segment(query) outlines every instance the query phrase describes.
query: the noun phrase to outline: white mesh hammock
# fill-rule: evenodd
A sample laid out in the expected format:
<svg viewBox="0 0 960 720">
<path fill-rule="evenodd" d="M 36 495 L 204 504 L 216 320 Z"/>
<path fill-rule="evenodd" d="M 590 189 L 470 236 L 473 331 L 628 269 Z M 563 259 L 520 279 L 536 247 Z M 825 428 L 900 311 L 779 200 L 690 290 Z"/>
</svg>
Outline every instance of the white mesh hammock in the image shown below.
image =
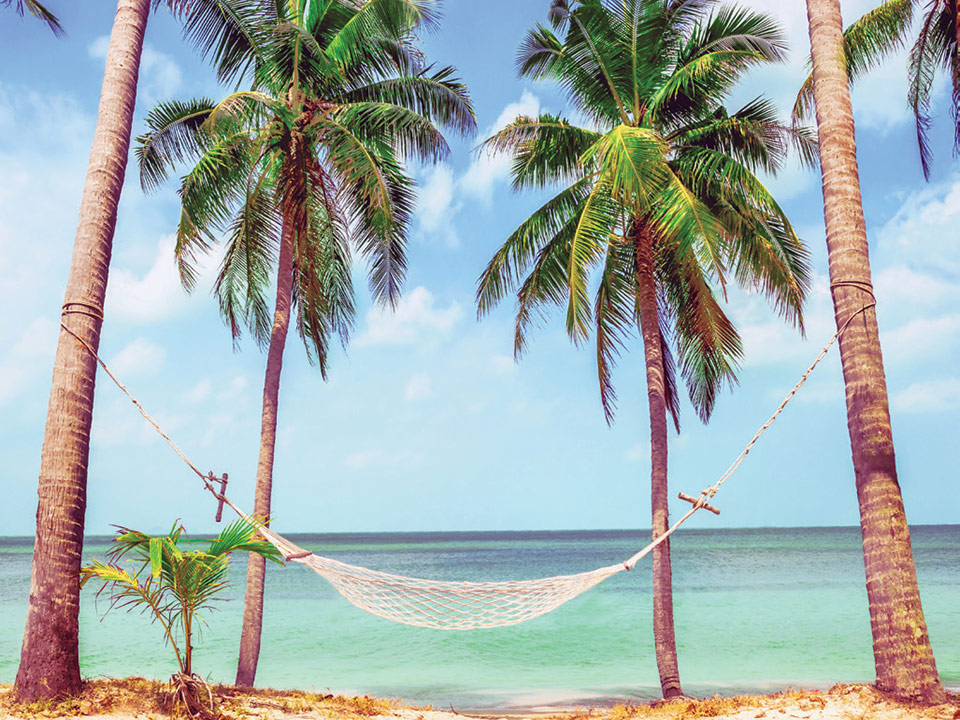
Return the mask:
<svg viewBox="0 0 960 720">
<path fill-rule="evenodd" d="M 375 615 L 404 624 L 447 630 L 463 630 L 514 625 L 548 613 L 613 575 L 633 568 L 636 563 L 666 539 L 699 509 L 703 508 L 719 514 L 708 502 L 722 485 L 738 468 L 753 446 L 797 392 L 832 345 L 857 315 L 876 304 L 871 302 L 855 312 L 839 328 L 795 386 L 718 481 L 701 492 L 699 499 L 679 494 L 682 499 L 692 503 L 692 507 L 666 531 L 625 562 L 582 573 L 531 580 L 499 582 L 468 582 L 428 580 L 380 572 L 319 556 L 303 549 L 266 527 L 260 527 L 260 533 L 283 554 L 286 560 L 306 565 L 329 581 L 342 596 L 357 607 Z M 207 489 L 222 503 L 216 517 L 219 522 L 223 504 L 227 504 L 239 515 L 249 521 L 254 522 L 225 496 L 226 474 L 222 479 L 204 475 L 152 418 L 110 370 L 92 347 L 61 320 L 61 327 L 79 341 L 177 454 L 201 478 Z M 219 494 L 212 483 L 218 480 L 222 483 Z M 64 305 L 64 315 L 75 311 L 67 309 Z"/>
<path fill-rule="evenodd" d="M 351 565 L 305 551 L 266 528 L 261 528 L 260 533 L 291 561 L 305 565 L 329 581 L 342 596 L 360 609 L 395 622 L 422 627 L 449 630 L 466 630 L 514 625 L 548 613 L 614 574 L 627 569 L 625 563 L 582 573 L 531 580 L 499 582 L 467 582 L 428 580 L 381 572 Z"/>
<path fill-rule="evenodd" d="M 305 565 L 326 579 L 349 602 L 367 612 L 402 624 L 445 630 L 467 630 L 515 625 L 548 613 L 615 574 L 632 569 L 637 562 L 661 543 L 700 508 L 718 511 L 706 503 L 722 482 L 704 491 L 698 500 L 681 494 L 681 498 L 693 503 L 693 507 L 669 529 L 625 562 L 582 573 L 519 581 L 477 582 L 429 580 L 382 572 L 348 564 L 307 551 L 266 527 L 260 527 L 259 533 L 278 549 L 287 561 Z M 213 488 L 209 477 L 204 480 L 211 492 L 249 522 L 256 522 Z"/>
</svg>

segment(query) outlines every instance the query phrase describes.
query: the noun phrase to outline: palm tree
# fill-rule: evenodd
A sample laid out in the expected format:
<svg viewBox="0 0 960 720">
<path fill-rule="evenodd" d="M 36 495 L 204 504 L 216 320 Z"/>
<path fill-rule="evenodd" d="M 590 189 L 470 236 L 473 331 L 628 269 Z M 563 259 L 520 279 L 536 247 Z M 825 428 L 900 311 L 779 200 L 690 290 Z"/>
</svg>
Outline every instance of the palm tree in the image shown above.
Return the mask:
<svg viewBox="0 0 960 720">
<path fill-rule="evenodd" d="M 32 15 L 46 24 L 53 33 L 58 37 L 62 37 L 65 33 L 57 17 L 43 5 L 35 0 L 0 0 L 0 6 L 4 6 L 8 7 L 14 5 L 17 13 L 23 18 L 25 8 Z"/>
<path fill-rule="evenodd" d="M 475 129 L 475 117 L 465 87 L 455 78 L 453 69 L 429 66 L 416 44 L 416 32 L 437 22 L 434 0 L 331 0 L 322 3 L 293 0 L 287 3 L 265 3 L 242 26 L 256 41 L 249 58 L 253 90 L 236 93 L 217 104 L 205 99 L 159 105 L 148 119 L 149 132 L 140 139 L 141 176 L 147 188 L 161 181 L 175 164 L 190 157 L 197 163 L 181 183 L 182 208 L 176 250 L 184 286 L 192 289 L 196 278 L 195 259 L 226 233 L 226 248 L 215 287 L 223 317 L 237 339 L 244 324 L 258 342 L 268 347 L 254 516 L 269 518 L 282 356 L 292 313 L 309 358 L 317 363 L 325 378 L 331 336 L 346 344 L 354 313 L 350 244 L 369 260 L 369 284 L 376 301 L 391 306 L 398 301 L 405 268 L 405 243 L 415 199 L 414 186 L 403 167 L 405 156 L 434 161 L 449 150 L 435 122 L 465 133 Z M 248 686 L 254 683 L 261 635 L 265 565 L 261 557 L 250 556 L 237 684 Z M 275 308 L 271 321 L 267 296 L 276 270 Z"/>
<path fill-rule="evenodd" d="M 931 109 L 933 86 L 938 71 L 943 70 L 949 74 L 952 87 L 951 109 L 954 120 L 954 154 L 960 153 L 960 14 L 960 5 L 954 0 L 930 0 L 925 6 L 918 33 L 910 52 L 908 64 L 908 101 L 915 117 L 917 137 L 924 177 L 929 181 L 932 161 L 928 133 L 932 124 Z M 852 84 L 876 66 L 888 55 L 904 46 L 913 27 L 916 8 L 921 0 L 887 0 L 852 23 L 842 34 L 848 81 Z M 811 74 L 804 83 L 794 107 L 794 118 L 809 120 L 813 114 L 813 83 Z"/>
<path fill-rule="evenodd" d="M 813 87 L 819 136 L 829 267 L 837 327 L 847 327 L 838 341 L 846 390 L 848 425 L 860 512 L 867 586 L 878 688 L 901 697 L 934 702 L 944 699 L 921 605 L 908 528 L 898 483 L 883 363 L 879 339 L 857 165 L 853 115 L 845 66 L 839 0 L 806 0 L 813 62 Z"/>
<path fill-rule="evenodd" d="M 152 614 L 152 620 L 160 625 L 176 659 L 178 670 L 171 678 L 172 705 L 184 709 L 191 718 L 219 718 L 212 691 L 203 679 L 193 671 L 193 652 L 201 623 L 207 623 L 201 613 L 215 609 L 215 603 L 228 585 L 230 556 L 233 552 L 250 551 L 282 565 L 280 552 L 271 544 L 257 539 L 258 527 L 239 517 L 211 541 L 185 539 L 185 529 L 178 521 L 166 536 L 151 536 L 142 532 L 120 527 L 105 563 L 95 559 L 81 569 L 81 586 L 92 580 L 103 583 L 99 593 L 109 588 L 109 610 L 118 608 Z M 132 572 L 120 566 L 122 559 L 137 564 Z M 206 549 L 188 550 L 189 544 L 207 543 Z"/>
<path fill-rule="evenodd" d="M 755 175 L 758 170 L 776 171 L 794 141 L 813 161 L 810 137 L 779 122 L 770 103 L 759 98 L 730 114 L 722 105 L 744 72 L 759 64 L 780 61 L 786 48 L 779 28 L 768 16 L 716 2 L 553 0 L 549 16 L 552 27 L 536 26 L 521 44 L 518 61 L 521 76 L 558 81 L 589 126 L 583 128 L 560 116 L 521 117 L 486 142 L 491 151 L 512 153 L 514 188 L 564 187 L 508 237 L 481 276 L 477 295 L 479 315 L 486 313 L 509 292 L 517 288 L 516 356 L 525 350 L 529 325 L 551 305 L 566 306 L 566 331 L 577 345 L 586 341 L 594 325 L 601 401 L 609 423 L 616 404 L 610 371 L 637 325 L 644 349 L 651 433 L 651 501 L 654 538 L 668 529 L 667 454 L 667 411 L 678 425 L 677 364 L 700 418 L 707 421 L 722 385 L 733 384 L 742 341 L 716 298 L 729 279 L 766 293 L 785 320 L 798 324 L 809 272 L 806 253 L 783 211 Z M 653 552 L 654 636 L 663 696 L 681 695 L 674 634 L 669 544 L 665 542 Z M 593 303 L 589 298 L 592 270 L 599 272 Z"/>
<path fill-rule="evenodd" d="M 90 350 L 98 350 L 114 229 L 127 160 L 143 38 L 152 0 L 119 0 L 109 47 L 96 127 L 83 194 L 78 227 L 62 312 L 63 323 L 56 353 L 41 460 L 38 509 L 30 592 L 20 664 L 14 687 L 15 694 L 24 701 L 77 694 L 81 687 L 78 647 L 79 580 L 84 523 L 90 426 L 92 419 L 96 362 Z M 243 40 L 233 32 L 228 0 L 167 0 L 167 5 L 186 19 L 186 33 L 206 53 L 227 57 Z"/>
</svg>

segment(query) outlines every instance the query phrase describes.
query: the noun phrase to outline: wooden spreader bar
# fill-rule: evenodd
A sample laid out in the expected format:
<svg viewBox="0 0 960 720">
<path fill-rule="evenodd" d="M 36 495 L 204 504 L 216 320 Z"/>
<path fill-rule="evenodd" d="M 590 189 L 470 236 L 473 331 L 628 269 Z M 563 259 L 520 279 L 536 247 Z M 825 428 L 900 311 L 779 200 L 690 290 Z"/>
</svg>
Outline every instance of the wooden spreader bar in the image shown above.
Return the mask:
<svg viewBox="0 0 960 720">
<path fill-rule="evenodd" d="M 210 470 L 206 479 L 212 483 L 217 481 L 220 485 L 220 492 L 218 498 L 218 505 L 215 520 L 219 524 L 222 520 L 222 514 L 224 506 L 226 488 L 228 480 L 228 474 L 224 473 L 222 477 L 215 476 Z"/>
<path fill-rule="evenodd" d="M 689 496 L 682 492 L 678 494 L 679 499 L 683 500 L 695 505 L 700 499 Z M 717 515 L 720 515 L 720 510 L 713 506 L 704 502 L 701 507 Z"/>
</svg>

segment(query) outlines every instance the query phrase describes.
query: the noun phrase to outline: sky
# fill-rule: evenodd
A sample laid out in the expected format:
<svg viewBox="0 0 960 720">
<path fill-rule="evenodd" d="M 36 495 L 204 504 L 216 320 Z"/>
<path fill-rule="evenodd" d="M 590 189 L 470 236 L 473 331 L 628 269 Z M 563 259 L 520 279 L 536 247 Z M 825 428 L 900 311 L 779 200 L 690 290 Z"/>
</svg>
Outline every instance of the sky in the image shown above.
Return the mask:
<svg viewBox="0 0 960 720">
<path fill-rule="evenodd" d="M 457 66 L 476 104 L 479 132 L 474 138 L 450 138 L 451 156 L 435 166 L 411 168 L 420 186 L 403 299 L 393 314 L 372 305 L 362 267 L 357 267 L 357 323 L 347 351 L 334 354 L 328 383 L 307 361 L 302 342 L 291 332 L 284 360 L 273 496 L 274 527 L 281 532 L 649 528 L 649 451 L 642 349 L 634 337 L 615 372 L 620 408 L 612 428 L 603 419 L 591 346 L 576 348 L 567 339 L 559 311 L 546 319 L 519 363 L 512 358 L 512 302 L 478 321 L 474 297 L 477 278 L 497 247 L 548 195 L 513 193 L 506 161 L 477 154 L 477 143 L 520 113 L 568 112 L 567 100 L 555 86 L 516 78 L 515 51 L 526 29 L 545 19 L 548 0 L 446 0 L 442 28 L 422 43 L 431 61 Z M 39 461 L 58 325 L 115 5 L 108 0 L 48 1 L 68 33 L 58 40 L 41 24 L 7 9 L 0 16 L 0 291 L 7 311 L 0 315 L 0 536 L 33 534 Z M 911 524 L 960 523 L 954 497 L 958 477 L 952 446 L 960 417 L 960 179 L 953 156 L 946 86 L 938 84 L 933 141 L 936 159 L 930 183 L 923 180 L 906 93 L 905 55 L 891 59 L 853 92 L 861 177 L 901 485 Z M 149 196 L 141 192 L 132 155 L 119 210 L 100 355 L 201 470 L 230 473 L 229 495 L 242 507 L 252 507 L 265 354 L 247 338 L 235 352 L 209 289 L 218 258 L 215 251 L 197 291 L 187 295 L 179 285 L 172 250 L 178 210 L 174 181 Z M 805 310 L 806 339 L 780 321 L 760 296 L 733 290 L 726 305 L 745 341 L 739 386 L 721 396 L 709 425 L 702 424 L 685 401 L 680 434 L 670 433 L 671 490 L 694 494 L 718 479 L 835 331 L 828 286 L 819 174 L 792 166 L 769 183 L 814 257 L 815 281 Z M 856 525 L 858 516 L 839 362 L 835 348 L 714 500 L 722 515 L 697 514 L 691 527 Z M 97 384 L 88 487 L 87 533 L 110 534 L 113 524 L 160 532 L 180 517 L 190 532 L 212 531 L 216 503 L 103 373 Z M 145 114 L 160 100 L 226 94 L 162 8 L 151 16 L 144 49 L 133 135 L 143 132 Z M 804 75 L 809 46 L 803 2 L 748 1 L 778 18 L 791 42 L 790 62 L 749 75 L 731 105 L 766 93 L 787 113 Z M 843 0 L 844 19 L 850 21 L 870 7 L 872 0 Z M 673 516 L 686 509 L 675 499 Z"/>
</svg>

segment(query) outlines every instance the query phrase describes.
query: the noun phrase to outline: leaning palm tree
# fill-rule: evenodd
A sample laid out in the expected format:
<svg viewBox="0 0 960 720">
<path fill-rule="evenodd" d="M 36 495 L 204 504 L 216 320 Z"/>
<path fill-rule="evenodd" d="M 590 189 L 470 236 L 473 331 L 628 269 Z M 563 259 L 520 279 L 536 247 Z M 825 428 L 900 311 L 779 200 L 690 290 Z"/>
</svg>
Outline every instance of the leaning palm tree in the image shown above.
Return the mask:
<svg viewBox="0 0 960 720">
<path fill-rule="evenodd" d="M 37 518 L 30 592 L 21 657 L 13 693 L 25 701 L 77 694 L 81 688 L 78 645 L 79 580 L 85 513 L 89 443 L 97 363 L 92 353 L 98 350 L 117 210 L 127 162 L 143 38 L 152 0 L 119 0 L 108 52 L 97 121 L 83 193 L 79 221 L 62 310 L 62 327 L 57 347 L 40 465 Z M 165 4 L 185 20 L 186 34 L 206 53 L 229 60 L 246 40 L 235 32 L 229 0 L 166 0 Z"/>
<path fill-rule="evenodd" d="M 897 476 L 887 393 L 872 284 L 857 165 L 853 115 L 845 64 L 839 0 L 806 0 L 813 65 L 813 88 L 822 161 L 822 177 L 829 267 L 836 322 L 840 331 L 839 346 L 846 391 L 847 414 L 861 523 L 867 589 L 878 687 L 896 696 L 932 702 L 943 701 L 945 694 L 939 679 L 922 609 L 906 517 Z"/>
<path fill-rule="evenodd" d="M 766 294 L 784 318 L 798 325 L 809 272 L 806 253 L 787 217 L 754 173 L 777 171 L 793 141 L 813 160 L 809 137 L 777 121 L 772 105 L 761 98 L 730 114 L 722 104 L 748 68 L 782 60 L 785 47 L 780 29 L 768 16 L 714 2 L 554 0 L 550 9 L 551 28 L 541 25 L 529 32 L 520 49 L 518 63 L 521 76 L 559 81 L 589 127 L 581 127 L 560 116 L 521 117 L 486 142 L 489 150 L 512 153 L 514 188 L 564 187 L 510 236 L 481 275 L 477 296 L 479 315 L 486 313 L 509 292 L 517 288 L 516 356 L 526 348 L 528 327 L 550 306 L 566 306 L 566 332 L 579 345 L 595 330 L 601 402 L 609 423 L 616 407 L 611 369 L 634 329 L 638 327 L 644 350 L 650 423 L 652 532 L 655 538 L 668 529 L 667 455 L 668 411 L 679 429 L 679 402 L 674 373 L 678 366 L 697 413 L 706 422 L 723 385 L 733 385 L 742 341 L 718 300 L 729 279 Z M 674 631 L 669 542 L 653 550 L 654 640 L 663 696 L 681 695 Z M 590 302 L 591 272 L 597 274 L 595 298 Z"/>
<path fill-rule="evenodd" d="M 54 34 L 59 37 L 64 35 L 64 31 L 57 17 L 43 5 L 35 0 L 0 0 L 0 6 L 10 7 L 12 4 L 17 12 L 22 18 L 25 10 L 42 22 L 45 23 Z"/>
<path fill-rule="evenodd" d="M 929 133 L 932 122 L 931 106 L 934 82 L 939 71 L 945 71 L 949 76 L 952 88 L 951 109 L 954 121 L 954 154 L 960 153 L 960 5 L 954 0 L 929 0 L 925 5 L 908 61 L 908 102 L 914 114 L 921 164 L 925 178 L 929 181 L 932 161 Z M 865 75 L 891 53 L 904 47 L 914 27 L 915 12 L 921 0 L 887 0 L 851 24 L 843 33 L 843 49 L 848 80 L 852 84 Z M 812 120 L 814 107 L 813 78 L 811 73 L 802 87 L 794 107 L 794 116 L 802 121 Z"/>
<path fill-rule="evenodd" d="M 175 251 L 187 290 L 196 284 L 195 260 L 225 233 L 225 251 L 214 289 L 224 319 L 237 339 L 244 325 L 268 349 L 254 515 L 269 518 L 282 356 L 292 314 L 308 355 L 326 377 L 328 351 L 333 337 L 346 344 L 354 313 L 350 250 L 353 245 L 369 262 L 369 286 L 377 302 L 392 306 L 398 301 L 405 268 L 405 244 L 415 199 L 414 185 L 402 165 L 407 155 L 429 162 L 445 155 L 449 149 L 435 122 L 466 134 L 476 126 L 468 94 L 451 69 L 430 67 L 416 43 L 417 31 L 436 22 L 435 0 L 374 0 L 361 4 L 349 1 L 264 3 L 243 27 L 257 41 L 249 58 L 251 90 L 236 93 L 217 104 L 206 99 L 160 104 L 148 118 L 149 132 L 140 138 L 141 179 L 148 189 L 164 179 L 174 165 L 189 158 L 197 162 L 181 182 L 182 208 Z M 237 685 L 254 684 L 261 636 L 265 566 L 262 557 L 250 555 Z M 274 311 L 271 319 L 267 299 L 276 274 Z"/>
</svg>

